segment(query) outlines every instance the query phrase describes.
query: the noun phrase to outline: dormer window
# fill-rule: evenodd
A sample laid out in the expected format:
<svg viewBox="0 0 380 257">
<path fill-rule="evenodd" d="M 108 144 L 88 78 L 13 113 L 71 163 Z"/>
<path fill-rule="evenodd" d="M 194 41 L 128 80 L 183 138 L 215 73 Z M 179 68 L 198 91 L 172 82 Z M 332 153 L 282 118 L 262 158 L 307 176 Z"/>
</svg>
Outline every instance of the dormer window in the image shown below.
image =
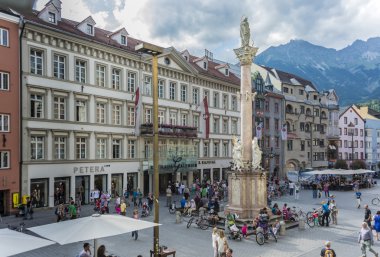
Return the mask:
<svg viewBox="0 0 380 257">
<path fill-rule="evenodd" d="M 91 24 L 87 24 L 87 34 L 92 35 L 93 35 L 93 26 Z"/>
<path fill-rule="evenodd" d="M 203 69 L 207 70 L 207 63 L 205 62 L 203 62 Z"/>
<path fill-rule="evenodd" d="M 188 61 L 188 56 L 184 56 L 185 60 Z"/>
<path fill-rule="evenodd" d="M 126 45 L 126 36 L 122 35 L 121 36 L 121 43 L 122 45 Z"/>
<path fill-rule="evenodd" d="M 48 21 L 55 24 L 56 22 L 56 17 L 55 13 L 49 12 L 48 15 Z"/>
<path fill-rule="evenodd" d="M 225 75 L 228 76 L 229 76 L 229 69 L 225 69 Z"/>
</svg>

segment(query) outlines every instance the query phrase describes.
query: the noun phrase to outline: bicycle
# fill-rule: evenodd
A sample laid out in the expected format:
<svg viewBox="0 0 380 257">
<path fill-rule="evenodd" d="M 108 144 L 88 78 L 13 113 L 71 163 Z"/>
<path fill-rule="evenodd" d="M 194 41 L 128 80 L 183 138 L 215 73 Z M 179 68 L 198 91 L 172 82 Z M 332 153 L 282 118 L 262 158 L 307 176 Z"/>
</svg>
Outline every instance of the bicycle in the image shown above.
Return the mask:
<svg viewBox="0 0 380 257">
<path fill-rule="evenodd" d="M 187 224 L 187 228 L 190 228 L 191 225 L 194 221 L 196 225 L 203 230 L 207 230 L 210 224 L 208 218 L 206 218 L 202 216 L 197 216 L 199 217 L 191 217 L 188 222 Z"/>
<path fill-rule="evenodd" d="M 374 197 L 376 198 L 373 198 L 371 202 L 373 206 L 374 205 L 379 205 L 380 203 L 380 198 L 378 197 Z"/>
<path fill-rule="evenodd" d="M 299 208 L 297 210 L 297 207 L 293 206 L 291 210 L 291 218 L 292 216 L 295 220 L 296 221 L 305 220 L 306 218 L 306 213 Z"/>
<path fill-rule="evenodd" d="M 20 232 L 24 232 L 25 228 L 25 223 L 23 222 L 18 225 L 20 226 L 16 226 L 8 225 L 8 229 Z"/>
<path fill-rule="evenodd" d="M 322 226 L 322 222 L 323 216 L 322 210 L 320 208 L 318 209 L 313 208 L 313 210 L 312 212 L 308 212 L 306 218 L 307 216 L 307 223 L 311 228 L 315 226 L 315 225 L 320 226 Z M 328 223 L 331 223 L 331 211 L 328 217 Z"/>
</svg>

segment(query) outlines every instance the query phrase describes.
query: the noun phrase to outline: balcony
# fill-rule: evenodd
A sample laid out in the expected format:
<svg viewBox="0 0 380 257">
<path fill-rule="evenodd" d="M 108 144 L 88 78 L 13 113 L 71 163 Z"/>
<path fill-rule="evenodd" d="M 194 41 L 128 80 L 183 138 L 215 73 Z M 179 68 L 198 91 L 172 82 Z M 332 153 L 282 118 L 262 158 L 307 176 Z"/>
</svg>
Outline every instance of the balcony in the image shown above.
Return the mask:
<svg viewBox="0 0 380 257">
<path fill-rule="evenodd" d="M 195 127 L 191 127 L 178 125 L 164 124 L 160 124 L 158 125 L 159 135 L 162 136 L 174 137 L 189 138 L 197 138 L 197 133 L 198 135 L 197 128 Z M 140 129 L 141 131 L 141 135 L 153 135 L 153 124 L 151 123 L 144 123 L 146 124 L 141 124 Z"/>
</svg>

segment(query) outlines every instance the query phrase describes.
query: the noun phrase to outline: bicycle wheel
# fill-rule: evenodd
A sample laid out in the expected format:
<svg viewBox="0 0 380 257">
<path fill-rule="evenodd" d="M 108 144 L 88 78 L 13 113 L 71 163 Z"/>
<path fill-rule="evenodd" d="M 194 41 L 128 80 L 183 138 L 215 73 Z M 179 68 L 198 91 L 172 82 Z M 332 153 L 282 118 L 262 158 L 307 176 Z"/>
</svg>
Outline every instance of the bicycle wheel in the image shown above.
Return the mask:
<svg viewBox="0 0 380 257">
<path fill-rule="evenodd" d="M 269 231 L 270 234 L 274 239 L 277 244 L 277 237 L 274 233 L 272 228 L 270 228 Z"/>
<path fill-rule="evenodd" d="M 257 232 L 256 235 L 256 241 L 259 245 L 263 245 L 265 242 L 265 238 L 262 232 Z"/>
<path fill-rule="evenodd" d="M 379 205 L 380 203 L 380 199 L 378 197 L 374 197 L 376 198 L 372 199 L 371 203 L 374 205 Z"/>
<path fill-rule="evenodd" d="M 311 215 L 311 217 L 307 217 L 307 220 L 306 220 L 309 227 L 313 228 L 315 225 L 314 219 Z"/>
<path fill-rule="evenodd" d="M 209 221 L 207 219 L 203 218 L 199 221 L 199 222 L 198 226 L 203 230 L 207 230 L 209 226 Z"/>
<path fill-rule="evenodd" d="M 190 228 L 191 225 L 194 219 L 195 218 L 191 218 L 188 222 L 187 224 L 187 228 Z"/>
</svg>

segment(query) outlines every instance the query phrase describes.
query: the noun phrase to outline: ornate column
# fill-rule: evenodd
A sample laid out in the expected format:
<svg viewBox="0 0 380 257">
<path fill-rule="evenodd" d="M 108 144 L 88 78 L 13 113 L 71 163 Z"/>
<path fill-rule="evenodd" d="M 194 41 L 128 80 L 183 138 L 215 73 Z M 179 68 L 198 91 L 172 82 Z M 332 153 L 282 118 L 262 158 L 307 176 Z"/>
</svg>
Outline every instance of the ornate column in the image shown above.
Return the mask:
<svg viewBox="0 0 380 257">
<path fill-rule="evenodd" d="M 240 101 L 241 111 L 240 110 L 241 130 L 240 139 L 236 138 L 233 139 L 233 158 L 234 164 L 228 176 L 229 186 L 228 204 L 227 211 L 238 214 L 241 219 L 251 219 L 257 215 L 260 209 L 267 205 L 266 175 L 260 166 L 262 153 L 257 142 L 257 138 L 253 138 L 252 107 L 256 93 L 252 93 L 251 76 L 251 66 L 258 49 L 259 48 L 249 45 L 250 39 L 250 31 L 247 18 L 243 17 L 240 28 L 241 41 L 242 47 L 233 50 L 240 62 L 241 68 L 241 81 L 240 92 L 238 96 Z"/>
</svg>

